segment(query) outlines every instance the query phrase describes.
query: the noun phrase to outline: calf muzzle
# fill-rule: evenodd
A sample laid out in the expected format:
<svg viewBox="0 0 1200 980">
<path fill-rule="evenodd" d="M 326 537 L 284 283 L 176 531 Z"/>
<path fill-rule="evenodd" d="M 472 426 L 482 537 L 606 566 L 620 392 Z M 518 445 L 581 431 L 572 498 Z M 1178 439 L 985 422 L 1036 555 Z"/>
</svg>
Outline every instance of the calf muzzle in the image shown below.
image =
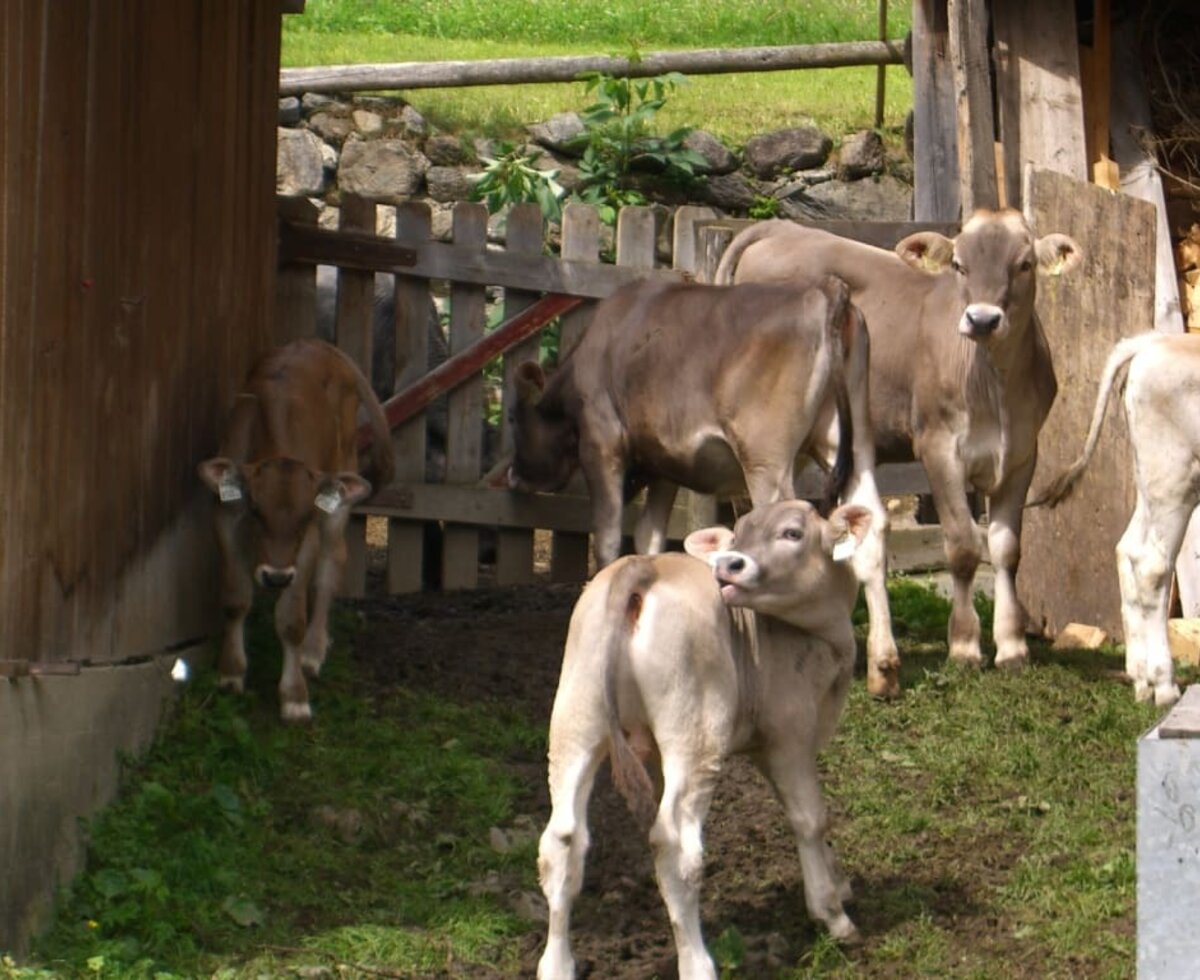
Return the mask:
<svg viewBox="0 0 1200 980">
<path fill-rule="evenodd" d="M 260 565 L 256 570 L 256 579 L 260 585 L 267 588 L 282 589 L 290 585 L 294 579 L 296 572 L 294 567 L 278 568 L 267 565 Z"/>
</svg>

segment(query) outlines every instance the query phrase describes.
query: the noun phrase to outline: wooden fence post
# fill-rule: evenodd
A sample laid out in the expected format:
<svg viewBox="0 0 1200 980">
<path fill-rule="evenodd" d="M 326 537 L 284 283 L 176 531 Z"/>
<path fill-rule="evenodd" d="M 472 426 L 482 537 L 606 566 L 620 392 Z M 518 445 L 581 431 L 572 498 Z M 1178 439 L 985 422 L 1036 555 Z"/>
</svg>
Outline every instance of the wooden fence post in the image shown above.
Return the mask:
<svg viewBox="0 0 1200 980">
<path fill-rule="evenodd" d="M 395 320 L 396 388 L 402 389 L 417 381 L 426 373 L 429 358 L 428 325 L 431 299 L 428 280 L 398 274 L 395 280 Z M 388 523 L 388 593 L 421 591 L 424 554 L 423 528 L 420 522 L 392 519 Z M 425 480 L 426 432 L 426 414 L 421 412 L 395 430 L 393 435 L 397 458 L 396 469 L 397 481 L 419 483 Z M 431 217 L 429 206 L 423 203 L 405 203 L 397 207 L 395 234 L 398 240 L 421 242 L 430 239 Z"/>
<path fill-rule="evenodd" d="M 995 135 L 989 55 L 987 46 L 988 16 L 984 0 L 948 0 L 949 30 L 949 45 L 957 107 L 957 157 L 959 168 L 962 215 L 967 216 L 979 208 L 995 209 L 998 203 L 996 171 Z"/>
<path fill-rule="evenodd" d="M 316 302 L 315 267 L 307 263 L 287 263 L 279 269 L 276 288 L 276 322 L 273 336 L 277 345 L 281 345 L 302 337 L 314 337 L 316 330 Z M 317 225 L 317 208 L 305 198 L 276 198 L 279 219 L 307 225 Z"/>
<path fill-rule="evenodd" d="M 367 378 L 371 378 L 372 340 L 372 310 L 374 276 L 372 272 L 342 269 L 338 273 L 336 336 L 338 347 L 352 359 Z M 353 597 L 362 597 L 366 590 L 366 518 L 361 515 L 352 515 L 346 527 L 347 560 L 341 594 Z M 342 231 L 375 233 L 375 205 L 373 201 L 351 195 L 344 195 L 340 204 L 339 227 Z"/>
<path fill-rule="evenodd" d="M 496 581 L 498 585 L 523 584 L 533 580 L 534 536 L 532 531 L 520 529 L 500 529 L 497 534 Z M 514 205 L 509 211 L 506 228 L 506 250 L 512 254 L 540 256 L 543 248 L 544 221 L 540 207 L 532 203 Z M 540 345 L 540 333 L 513 347 L 503 358 L 503 383 L 505 400 L 513 395 L 513 376 L 518 365 L 527 360 L 538 361 Z M 508 319 L 536 302 L 537 294 L 521 290 L 504 288 L 504 319 Z M 502 418 L 501 444 L 505 450 L 511 448 L 511 433 L 507 425 L 507 418 Z"/>
<path fill-rule="evenodd" d="M 599 262 L 599 216 L 595 209 L 589 205 L 575 203 L 566 205 L 563 212 L 561 256 L 564 261 Z M 588 576 L 589 535 L 554 531 L 551 547 L 551 580 L 557 582 L 573 582 L 586 580 Z M 559 362 L 575 346 L 590 322 L 594 306 L 590 305 L 565 314 L 560 323 Z"/>
<path fill-rule="evenodd" d="M 476 375 L 451 391 L 448 396 L 446 483 L 477 483 L 480 477 L 481 453 L 482 376 Z M 444 528 L 442 588 L 447 589 L 475 588 L 478 583 L 479 534 L 474 526 L 446 524 Z M 452 283 L 450 299 L 450 353 L 455 354 L 483 336 L 486 307 L 486 286 Z M 482 204 L 459 202 L 453 210 L 453 241 L 455 245 L 482 252 L 486 247 L 488 211 Z"/>
<path fill-rule="evenodd" d="M 954 79 L 948 52 L 949 40 L 945 0 L 914 0 L 912 10 L 914 185 L 914 220 L 959 222 L 961 209 L 956 139 Z"/>
</svg>

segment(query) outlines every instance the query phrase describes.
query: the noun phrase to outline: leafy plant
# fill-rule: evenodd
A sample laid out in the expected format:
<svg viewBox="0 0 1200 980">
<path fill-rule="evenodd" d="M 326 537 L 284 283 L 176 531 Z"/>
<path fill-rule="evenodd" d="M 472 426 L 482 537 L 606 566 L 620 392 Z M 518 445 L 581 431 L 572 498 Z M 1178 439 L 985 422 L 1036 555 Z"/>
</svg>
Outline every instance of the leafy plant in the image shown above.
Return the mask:
<svg viewBox="0 0 1200 980">
<path fill-rule="evenodd" d="M 587 93 L 595 95 L 596 100 L 580 114 L 585 129 L 575 142 L 585 147 L 580 163 L 581 178 L 580 199 L 597 207 L 603 220 L 611 225 L 617 209 L 623 206 L 645 203 L 646 199 L 630 182 L 635 171 L 656 173 L 666 181 L 686 186 L 698 180 L 697 168 L 705 162 L 698 153 L 683 145 L 693 127 L 680 127 L 663 137 L 652 133 L 653 120 L 670 93 L 688 82 L 684 75 L 675 72 L 638 80 L 595 72 L 582 74 Z"/>
<path fill-rule="evenodd" d="M 529 202 L 538 203 L 547 220 L 561 221 L 562 200 L 567 193 L 556 179 L 560 172 L 557 168 L 545 170 L 533 166 L 541 156 L 540 152 L 527 153 L 510 143 L 500 142 L 496 157 L 483 157 L 484 171 L 467 177 L 473 183 L 472 198 L 484 202 L 491 214 L 513 204 Z"/>
<path fill-rule="evenodd" d="M 771 195 L 756 195 L 748 210 L 748 216 L 753 219 L 765 220 L 778 217 L 781 211 L 781 200 Z"/>
</svg>

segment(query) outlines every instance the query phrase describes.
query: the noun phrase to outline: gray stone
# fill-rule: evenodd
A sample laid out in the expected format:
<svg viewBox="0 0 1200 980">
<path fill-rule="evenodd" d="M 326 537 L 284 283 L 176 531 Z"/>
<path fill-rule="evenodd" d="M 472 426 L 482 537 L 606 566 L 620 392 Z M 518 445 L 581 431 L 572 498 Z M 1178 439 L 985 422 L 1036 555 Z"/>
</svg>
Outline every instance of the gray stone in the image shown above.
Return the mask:
<svg viewBox="0 0 1200 980">
<path fill-rule="evenodd" d="M 700 189 L 702 200 L 726 211 L 745 211 L 752 205 L 759 192 L 757 186 L 741 173 L 733 173 L 725 175 L 712 175 Z"/>
<path fill-rule="evenodd" d="M 745 160 L 755 175 L 761 178 L 771 177 L 783 170 L 795 171 L 818 167 L 824 163 L 832 148 L 832 139 L 813 125 L 778 130 L 750 138 L 745 145 Z"/>
<path fill-rule="evenodd" d="M 324 192 L 326 179 L 323 157 L 324 143 L 313 133 L 304 129 L 278 128 L 277 133 L 277 177 L 276 192 L 281 195 L 291 197 L 319 195 Z"/>
<path fill-rule="evenodd" d="M 357 109 L 352 112 L 351 118 L 356 129 L 363 135 L 370 136 L 380 133 L 383 128 L 383 119 L 378 113 L 363 109 Z"/>
<path fill-rule="evenodd" d="M 376 140 L 372 141 L 350 141 L 344 146 L 338 168 L 338 183 L 342 191 L 380 202 L 397 204 L 410 199 L 421 190 L 429 164 L 424 155 L 398 140 Z"/>
<path fill-rule="evenodd" d="M 339 154 L 335 146 L 322 141 L 321 148 L 322 163 L 324 168 L 331 173 L 336 171 L 339 158 Z"/>
<path fill-rule="evenodd" d="M 470 200 L 471 185 L 464 173 L 456 167 L 442 166 L 430 166 L 425 174 L 426 186 L 429 197 L 438 202 L 449 202 Z"/>
<path fill-rule="evenodd" d="M 528 126 L 527 130 L 535 143 L 553 150 L 575 156 L 581 155 L 583 148 L 570 145 L 575 139 L 584 133 L 584 125 L 578 113 L 568 112 L 558 114 L 545 121 Z"/>
<path fill-rule="evenodd" d="M 404 131 L 414 136 L 423 136 L 427 133 L 428 125 L 425 119 L 414 107 L 406 104 L 402 109 L 398 118 Z"/>
<path fill-rule="evenodd" d="M 837 172 L 838 180 L 855 180 L 881 173 L 884 169 L 885 159 L 883 143 L 879 134 L 872 130 L 864 130 L 846 138 L 839 151 Z"/>
<path fill-rule="evenodd" d="M 296 96 L 279 98 L 278 115 L 278 125 L 283 126 L 296 126 L 302 118 L 300 101 Z"/>
<path fill-rule="evenodd" d="M 424 147 L 424 153 L 433 165 L 440 166 L 453 166 L 465 162 L 466 155 L 462 142 L 456 137 L 448 135 L 435 135 L 428 138 Z"/>
<path fill-rule="evenodd" d="M 811 187 L 805 192 L 808 198 L 823 207 L 828 217 L 851 220 L 904 221 L 910 218 L 912 193 L 911 188 L 888 174 L 875 178 L 851 182 L 833 181 Z"/>
<path fill-rule="evenodd" d="M 704 167 L 698 168 L 699 172 L 713 174 L 727 174 L 737 169 L 738 161 L 735 155 L 718 139 L 709 132 L 697 129 L 692 131 L 683 141 L 683 147 L 697 153 L 705 160 Z"/>
<path fill-rule="evenodd" d="M 328 142 L 340 144 L 354 131 L 354 125 L 352 120 L 340 112 L 322 110 L 312 114 L 308 121 L 309 128 L 320 137 Z"/>
<path fill-rule="evenodd" d="M 335 98 L 321 93 L 305 93 L 301 99 L 301 104 L 305 113 L 308 114 L 321 109 L 340 104 Z"/>
</svg>

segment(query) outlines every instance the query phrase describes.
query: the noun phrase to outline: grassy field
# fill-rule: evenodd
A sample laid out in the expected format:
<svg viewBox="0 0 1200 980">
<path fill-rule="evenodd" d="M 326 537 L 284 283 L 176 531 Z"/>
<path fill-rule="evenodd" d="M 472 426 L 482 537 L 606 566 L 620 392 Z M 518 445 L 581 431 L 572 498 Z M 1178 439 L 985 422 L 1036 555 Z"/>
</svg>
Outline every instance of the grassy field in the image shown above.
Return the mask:
<svg viewBox="0 0 1200 980">
<path fill-rule="evenodd" d="M 367 0 L 308 0 L 305 14 L 284 18 L 283 55 L 284 66 L 437 60 L 469 60 L 573 54 L 628 55 L 632 52 L 703 47 L 736 47 L 877 39 L 877 5 L 871 0 L 828 0 L 824 2 L 776 0 L 691 0 L 669 5 L 622 0 L 601 4 L 578 0 L 427 0 L 416 4 Z M 835 135 L 874 125 L 875 68 L 854 68 L 696 77 L 684 90 L 672 97 L 659 120 L 665 130 L 686 124 L 708 129 L 735 145 L 756 132 L 815 120 Z M 512 137 L 526 124 L 588 104 L 582 85 L 556 84 L 413 91 L 406 96 L 435 126 L 446 131 Z M 885 130 L 898 131 L 911 104 L 911 83 L 902 67 L 887 68 Z M 902 5 L 890 12 L 889 35 L 901 38 L 908 27 L 908 9 Z"/>
<path fill-rule="evenodd" d="M 276 719 L 277 655 L 253 658 L 247 697 L 217 696 L 210 671 L 199 673 L 149 757 L 131 765 L 122 798 L 93 824 L 88 865 L 28 967 L 0 962 L 0 978 L 217 977 L 226 980 L 290 976 L 307 967 L 311 976 L 378 977 L 476 976 L 469 964 L 488 964 L 487 976 L 514 978 L 540 941 L 543 929 L 518 916 L 490 880 L 535 893 L 535 836 L 547 814 L 530 809 L 528 785 L 544 781 L 544 724 L 505 700 L 433 695 L 421 684 L 383 684 L 347 651 L 380 626 L 343 610 L 337 648 L 315 690 L 317 722 L 309 728 L 283 728 Z M 1127 977 L 1133 974 L 1135 742 L 1156 716 L 1110 676 L 1121 666 L 1115 651 L 1062 655 L 1037 647 L 1034 667 L 1022 674 L 964 672 L 945 664 L 945 601 L 922 584 L 899 579 L 891 585 L 904 662 L 905 697 L 890 706 L 870 701 L 860 677 L 825 765 L 837 849 L 859 891 L 855 914 L 869 939 L 865 948 L 845 952 L 808 926 L 785 977 Z M 257 610 L 251 644 L 274 645 L 268 615 Z M 453 676 L 461 645 L 435 654 L 450 676 L 442 691 L 457 691 Z M 386 638 L 388 658 L 405 659 L 411 628 Z M 527 616 L 512 616 L 521 649 L 532 649 Z M 494 828 L 505 828 L 513 846 L 504 854 L 488 844 Z M 724 976 L 747 978 L 733 957 Z M 456 600 L 483 611 L 491 599 Z M 787 908 L 787 918 L 806 921 L 800 909 Z M 441 627 L 426 625 L 435 644 Z"/>
</svg>

